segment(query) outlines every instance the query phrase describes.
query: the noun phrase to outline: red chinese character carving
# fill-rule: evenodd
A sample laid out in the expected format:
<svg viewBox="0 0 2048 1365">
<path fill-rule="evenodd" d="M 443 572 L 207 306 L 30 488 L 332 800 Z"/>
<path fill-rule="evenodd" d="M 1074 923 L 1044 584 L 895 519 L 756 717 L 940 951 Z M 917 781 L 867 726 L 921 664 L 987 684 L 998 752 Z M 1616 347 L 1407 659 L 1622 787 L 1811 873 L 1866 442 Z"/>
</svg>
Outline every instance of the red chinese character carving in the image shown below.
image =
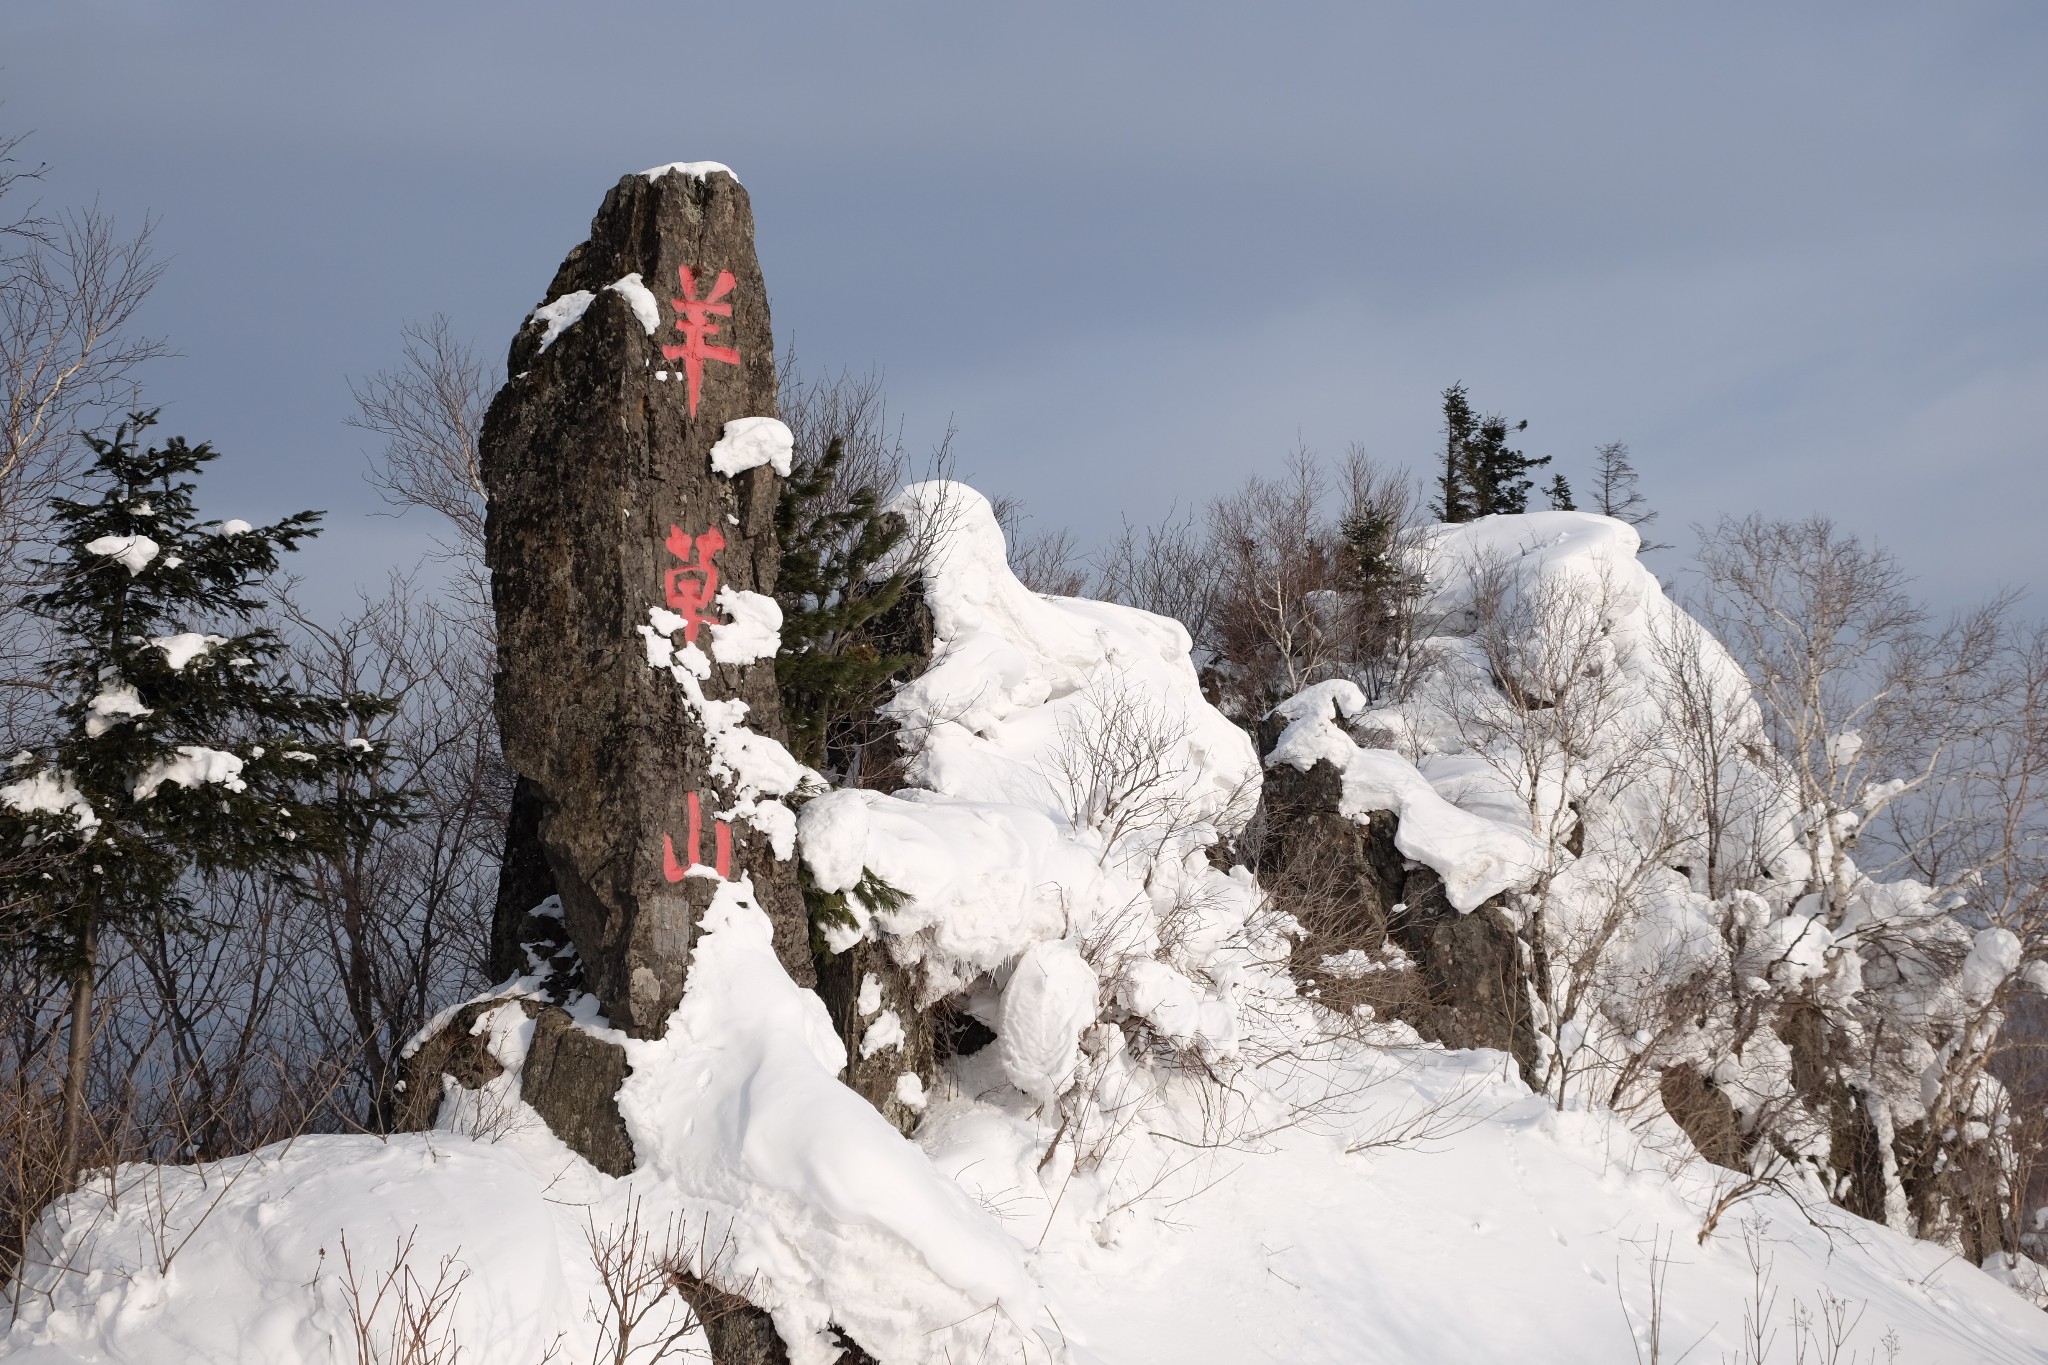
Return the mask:
<svg viewBox="0 0 2048 1365">
<path fill-rule="evenodd" d="M 692 266 L 684 265 L 677 268 L 683 297 L 670 300 L 678 315 L 673 326 L 685 336 L 682 346 L 662 346 L 662 355 L 669 361 L 682 360 L 687 384 L 689 415 L 695 417 L 698 406 L 704 360 L 714 360 L 734 365 L 740 364 L 741 358 L 736 348 L 709 345 L 709 338 L 719 333 L 718 317 L 731 318 L 733 309 L 732 302 L 720 302 L 735 287 L 735 278 L 730 271 L 721 270 L 703 299 L 698 298 L 695 272 Z"/>
<path fill-rule="evenodd" d="M 718 572 L 712 557 L 725 548 L 726 540 L 716 525 L 694 537 L 681 532 L 679 527 L 671 525 L 665 544 L 667 550 L 683 563 L 666 571 L 664 578 L 664 596 L 669 607 L 683 617 L 685 643 L 695 643 L 700 625 L 721 623 L 711 609 L 718 590 Z"/>
<path fill-rule="evenodd" d="M 664 833 L 662 840 L 664 877 L 670 883 L 682 881 L 688 874 L 689 867 L 701 864 L 702 808 L 699 795 L 693 791 L 687 797 L 688 841 L 689 860 L 687 864 L 679 860 L 669 835 Z M 732 831 L 727 821 L 714 819 L 715 849 L 715 871 L 721 879 L 730 879 L 732 856 Z"/>
</svg>

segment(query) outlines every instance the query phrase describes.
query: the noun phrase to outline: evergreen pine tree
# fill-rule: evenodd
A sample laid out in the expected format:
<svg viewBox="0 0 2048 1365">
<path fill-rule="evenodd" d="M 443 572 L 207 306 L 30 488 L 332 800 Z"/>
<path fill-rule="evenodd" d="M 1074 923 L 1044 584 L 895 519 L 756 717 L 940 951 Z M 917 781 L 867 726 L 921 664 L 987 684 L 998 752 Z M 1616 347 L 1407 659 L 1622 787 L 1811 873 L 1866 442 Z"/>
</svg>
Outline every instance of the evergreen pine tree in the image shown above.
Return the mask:
<svg viewBox="0 0 2048 1365">
<path fill-rule="evenodd" d="M 1533 485 L 1528 472 L 1549 464 L 1551 456 L 1530 457 L 1508 445 L 1509 436 L 1527 429 L 1526 419 L 1511 426 L 1503 416 L 1490 415 L 1480 423 L 1478 434 L 1468 450 L 1472 516 L 1525 513 Z"/>
<path fill-rule="evenodd" d="M 1443 392 L 1445 440 L 1432 513 L 1444 522 L 1463 522 L 1487 515 L 1524 512 L 1533 486 L 1529 471 L 1548 465 L 1552 457 L 1531 457 L 1507 444 L 1511 435 L 1527 429 L 1526 419 L 1512 426 L 1501 416 L 1476 417 L 1463 384 L 1455 384 Z"/>
<path fill-rule="evenodd" d="M 1477 434 L 1478 422 L 1469 404 L 1465 387 L 1460 383 L 1443 390 L 1444 442 L 1436 499 L 1431 505 L 1431 512 L 1442 522 L 1461 522 L 1474 517 L 1469 449 Z"/>
<path fill-rule="evenodd" d="M 217 452 L 176 439 L 144 452 L 137 441 L 155 415 L 137 413 L 109 441 L 92 439 L 91 500 L 58 499 L 51 507 L 55 557 L 41 565 L 56 585 L 25 604 L 49 623 L 56 646 L 43 671 L 56 705 L 49 740 L 13 757 L 0 790 L 0 848 L 26 851 L 0 868 L 0 948 L 70 982 L 68 1046 L 59 1175 L 67 1188 L 76 1182 L 101 946 L 114 933 L 205 931 L 188 894 L 192 879 L 230 871 L 291 875 L 309 854 L 343 848 L 404 813 L 400 797 L 353 794 L 381 760 L 359 731 L 390 704 L 365 693 L 323 697 L 296 689 L 286 672 L 284 641 L 258 622 L 267 604 L 252 591 L 277 570 L 281 556 L 314 534 L 318 513 L 301 513 L 265 527 L 198 521 L 192 480 Z"/>
<path fill-rule="evenodd" d="M 794 754 L 805 763 L 822 768 L 831 760 L 835 725 L 848 717 L 865 717 L 879 703 L 885 682 L 914 662 L 914 655 L 890 651 L 877 625 L 902 598 L 912 576 L 906 567 L 870 580 L 884 560 L 901 547 L 908 533 L 903 520 L 880 511 L 882 489 L 872 487 L 841 488 L 836 477 L 845 455 L 844 441 L 834 438 L 814 461 L 798 460 L 782 490 L 775 518 L 781 549 L 777 597 L 783 609 L 782 650 L 777 659 L 780 696 Z"/>
<path fill-rule="evenodd" d="M 1570 485 L 1563 474 L 1555 474 L 1544 490 L 1546 498 L 1552 510 L 1569 511 L 1577 510 Z"/>
</svg>

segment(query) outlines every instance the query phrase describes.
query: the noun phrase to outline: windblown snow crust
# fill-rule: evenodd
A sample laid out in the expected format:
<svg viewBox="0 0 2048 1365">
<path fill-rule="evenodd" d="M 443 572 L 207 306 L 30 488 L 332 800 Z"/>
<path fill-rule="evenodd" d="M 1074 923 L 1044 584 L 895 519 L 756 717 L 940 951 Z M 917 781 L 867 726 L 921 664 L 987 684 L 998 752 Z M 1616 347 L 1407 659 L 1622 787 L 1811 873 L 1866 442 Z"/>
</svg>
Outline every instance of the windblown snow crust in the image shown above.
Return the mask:
<svg viewBox="0 0 2048 1365">
<path fill-rule="evenodd" d="M 54 1206 L 36 1231 L 5 1344 L 23 1362 L 266 1360 L 295 1365 L 350 1358 L 340 1251 L 380 1275 L 410 1238 L 414 1272 L 468 1271 L 449 1320 L 469 1360 L 592 1359 L 604 1297 L 590 1242 L 630 1221 L 683 1235 L 701 1267 L 767 1308 L 799 1365 L 836 1360 L 841 1333 L 887 1364 L 988 1359 L 1139 1363 L 1637 1361 L 1658 1248 L 1679 1248 L 1664 1283 L 1663 1338 L 1733 1352 L 1751 1274 L 1739 1235 L 1693 1240 L 1728 1175 L 1693 1158 L 1674 1127 L 1533 1097 L 1503 1056 L 1428 1048 L 1402 1026 L 1336 1018 L 1294 993 L 1287 922 L 1223 850 L 1255 810 L 1261 766 L 1250 740 L 1203 700 L 1180 625 L 1119 606 L 1033 595 L 1014 579 L 988 502 L 959 484 L 922 483 L 901 496 L 938 642 L 930 667 L 894 697 L 911 784 L 898 791 L 836 790 L 807 801 L 785 835 L 817 888 L 844 894 L 854 917 L 833 946 L 871 940 L 996 1040 L 952 1061 L 929 1088 L 906 1072 L 896 1091 L 924 1108 L 912 1143 L 837 1079 L 845 1053 L 818 998 L 782 973 L 747 883 L 721 884 L 703 920 L 684 997 L 659 1041 L 624 1039 L 576 1000 L 580 1025 L 625 1047 L 632 1069 L 619 1097 L 639 1169 L 613 1180 L 569 1153 L 517 1096 L 532 1025 L 516 1001 L 537 982 L 514 979 L 475 1027 L 506 1072 L 474 1091 L 448 1081 L 437 1131 L 386 1138 L 314 1137 L 203 1167 L 122 1167 Z M 1341 770 L 1344 814 L 1396 813 L 1402 854 L 1438 870 L 1459 910 L 1518 895 L 1558 867 L 1550 828 L 1584 820 L 1583 865 L 1622 856 L 1627 830 L 1673 794 L 1594 797 L 1564 763 L 1511 781 L 1494 730 L 1461 729 L 1454 716 L 1500 682 L 1472 642 L 1474 581 L 1539 604 L 1549 583 L 1605 583 L 1600 624 L 1630 685 L 1614 735 L 1653 725 L 1655 652 L 1627 644 L 1681 624 L 1617 522 L 1561 514 L 1477 523 L 1427 540 L 1440 664 L 1409 703 L 1379 706 L 1347 683 L 1316 688 L 1289 703 L 1273 763 Z M 1902 1359 L 2029 1360 L 2048 1350 L 2048 1319 L 1989 1277 L 1897 1232 L 1762 1193 L 1746 1205 L 1786 1298 L 1814 1304 L 1823 1287 L 1867 1306 L 1856 1351 L 1894 1332 Z M 697 688 L 709 667 L 654 614 L 640 645 L 690 695 L 761 823 L 775 828 L 805 776 L 799 764 Z M 1693 951 L 1708 899 L 1668 872 L 1634 948 L 1660 962 Z M 904 1024 L 869 976 L 858 996 L 871 1056 L 898 1044 Z M 1769 907 L 1758 913 L 1781 962 L 1817 970 L 1797 946 L 1812 926 Z M 1700 665 L 1740 703 L 1739 673 L 1708 641 Z M 1962 975 L 1999 973 L 2010 946 L 1977 942 Z M 16 783 L 0 799 L 66 809 L 66 792 Z M 1907 898 L 1868 914 L 1918 913 Z M 899 894 L 862 903 L 877 879 Z"/>
</svg>

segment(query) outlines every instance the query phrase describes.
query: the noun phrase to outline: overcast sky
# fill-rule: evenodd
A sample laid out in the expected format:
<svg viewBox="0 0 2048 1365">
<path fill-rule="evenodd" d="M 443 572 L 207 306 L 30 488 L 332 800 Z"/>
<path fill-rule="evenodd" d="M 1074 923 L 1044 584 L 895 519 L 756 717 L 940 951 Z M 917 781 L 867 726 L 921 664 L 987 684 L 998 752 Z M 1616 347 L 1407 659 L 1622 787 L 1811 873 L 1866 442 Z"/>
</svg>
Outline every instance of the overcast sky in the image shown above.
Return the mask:
<svg viewBox="0 0 2048 1365">
<path fill-rule="evenodd" d="M 155 214 L 169 266 L 147 319 L 181 353 L 147 375 L 168 427 L 231 453 L 206 501 L 220 515 L 332 508 L 327 543 L 306 556 L 330 595 L 418 556 L 429 527 L 375 517 L 346 382 L 393 363 L 403 322 L 445 312 L 493 363 L 618 175 L 681 158 L 729 162 L 751 191 L 777 331 L 813 367 L 879 368 L 917 449 L 954 423 L 963 472 L 1086 540 L 1218 493 L 1301 443 L 1333 455 L 1354 440 L 1387 461 L 1427 461 L 1446 384 L 1463 381 L 1480 407 L 1530 421 L 1526 445 L 1578 480 L 1600 441 L 1627 440 L 1668 534 L 1726 511 L 1828 515 L 1893 547 L 1936 600 L 1957 603 L 1999 583 L 2048 589 L 2039 525 L 2048 496 L 2048 13 L 2041 3 L 1092 5 L 247 4 L 8 0 L 0 9 L 0 129 L 31 130 L 51 207 L 95 199 L 130 222 Z"/>
</svg>

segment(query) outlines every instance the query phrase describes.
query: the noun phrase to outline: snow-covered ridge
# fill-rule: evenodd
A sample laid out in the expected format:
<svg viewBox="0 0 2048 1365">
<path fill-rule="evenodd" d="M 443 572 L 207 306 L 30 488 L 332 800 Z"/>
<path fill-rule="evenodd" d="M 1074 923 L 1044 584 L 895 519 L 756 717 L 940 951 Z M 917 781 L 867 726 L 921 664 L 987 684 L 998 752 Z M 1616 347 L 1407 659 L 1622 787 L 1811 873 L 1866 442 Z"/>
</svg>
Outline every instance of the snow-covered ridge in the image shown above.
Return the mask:
<svg viewBox="0 0 2048 1365">
<path fill-rule="evenodd" d="M 873 911 L 848 898 L 861 927 L 840 937 L 842 946 L 875 925 L 899 960 L 922 970 L 929 998 L 964 989 L 981 977 L 1003 977 L 1033 947 L 1055 940 L 1088 945 L 1103 977 L 1092 989 L 1117 995 L 1126 965 L 1171 956 L 1159 924 L 1177 900 L 1201 903 L 1174 932 L 1193 955 L 1163 968 L 1180 980 L 1179 988 L 1132 993 L 1164 1010 L 1191 999 L 1218 1000 L 1208 957 L 1241 930 L 1258 897 L 1207 864 L 1205 849 L 1242 826 L 1256 807 L 1260 772 L 1250 740 L 1203 699 L 1180 623 L 1114 604 L 1040 596 L 1016 581 L 989 501 L 961 483 L 913 484 L 890 505 L 907 520 L 937 638 L 931 664 L 883 709 L 903 728 L 912 788 L 893 794 L 843 789 L 818 797 L 801 814 L 803 857 L 820 889 L 851 892 L 866 869 L 908 895 L 901 908 Z M 1044 1033 L 1051 1056 L 1016 1060 L 1032 1090 L 1062 1057 L 1070 1069 L 1077 1034 L 1057 1027 Z M 1234 1047 L 1235 1022 L 1225 1005 L 1204 1017 L 1208 1044 L 1226 1053 Z M 1144 820 L 1112 805 L 1120 771 L 1129 804 L 1148 808 Z M 1054 1011 L 1079 1010 L 1065 997 L 1044 1002 Z M 1070 995 L 1083 989 L 1070 969 L 1062 974 Z"/>
</svg>

